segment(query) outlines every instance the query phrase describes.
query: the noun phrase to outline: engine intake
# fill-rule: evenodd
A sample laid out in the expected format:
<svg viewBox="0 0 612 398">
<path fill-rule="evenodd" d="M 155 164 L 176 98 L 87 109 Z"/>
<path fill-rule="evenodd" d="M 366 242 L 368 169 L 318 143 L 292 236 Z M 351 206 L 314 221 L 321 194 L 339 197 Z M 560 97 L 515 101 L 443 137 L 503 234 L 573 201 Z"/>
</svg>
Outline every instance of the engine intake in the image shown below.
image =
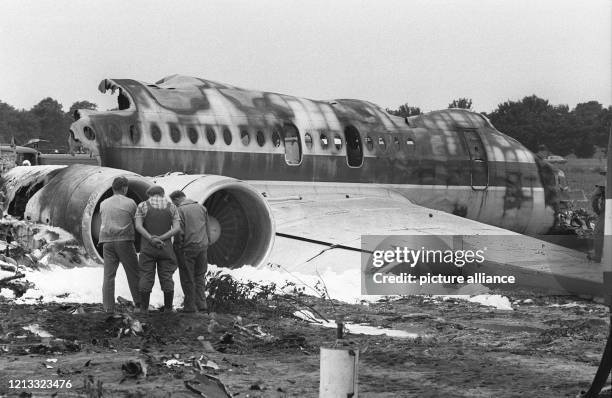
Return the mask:
<svg viewBox="0 0 612 398">
<path fill-rule="evenodd" d="M 163 187 L 167 195 L 176 190 L 182 190 L 187 197 L 206 206 L 213 231 L 213 243 L 208 250 L 208 261 L 221 267 L 235 268 L 245 265 L 257 266 L 264 262 L 272 250 L 275 231 L 271 210 L 268 204 L 258 191 L 246 183 L 232 178 L 213 175 L 187 175 L 178 173 L 151 179 L 151 181 Z"/>
</svg>

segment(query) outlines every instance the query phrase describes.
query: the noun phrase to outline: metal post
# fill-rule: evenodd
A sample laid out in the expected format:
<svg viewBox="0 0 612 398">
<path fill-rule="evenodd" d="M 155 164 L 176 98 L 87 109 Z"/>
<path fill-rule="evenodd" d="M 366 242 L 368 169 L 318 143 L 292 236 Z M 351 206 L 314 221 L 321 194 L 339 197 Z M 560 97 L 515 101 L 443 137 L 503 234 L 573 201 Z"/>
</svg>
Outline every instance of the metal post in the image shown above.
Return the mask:
<svg viewBox="0 0 612 398">
<path fill-rule="evenodd" d="M 605 199 L 604 228 L 604 243 L 602 259 L 603 283 L 603 293 L 606 305 L 610 307 L 610 329 L 608 338 L 600 364 L 589 391 L 582 396 L 585 398 L 596 398 L 603 387 L 612 370 L 612 128 L 611 128 L 608 145 L 607 156 L 607 167 L 606 178 Z"/>
</svg>

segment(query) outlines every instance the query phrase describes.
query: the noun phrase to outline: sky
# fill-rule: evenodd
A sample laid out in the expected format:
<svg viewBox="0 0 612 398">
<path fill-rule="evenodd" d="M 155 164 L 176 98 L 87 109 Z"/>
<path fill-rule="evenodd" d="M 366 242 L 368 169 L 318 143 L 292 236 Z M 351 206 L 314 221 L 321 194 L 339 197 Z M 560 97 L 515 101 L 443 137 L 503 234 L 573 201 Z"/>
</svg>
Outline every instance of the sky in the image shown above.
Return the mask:
<svg viewBox="0 0 612 398">
<path fill-rule="evenodd" d="M 97 85 L 103 78 L 125 78 L 153 82 L 172 74 L 190 75 L 246 88 L 269 91 L 315 99 L 353 98 L 371 101 L 385 108 L 396 108 L 404 102 L 426 111 L 444 108 L 454 99 L 462 97 L 472 98 L 475 111 L 491 112 L 501 103 L 534 94 L 556 104 L 568 104 L 572 109 L 577 103 L 595 100 L 607 106 L 612 104 L 612 2 L 608 0 L 571 1 L 565 0 L 317 0 L 86 1 L 16 1 L 0 0 L 0 100 L 21 109 L 28 109 L 46 97 L 56 98 L 67 109 L 77 100 L 90 100 L 103 110 L 115 107 L 115 99 L 97 92 Z"/>
</svg>

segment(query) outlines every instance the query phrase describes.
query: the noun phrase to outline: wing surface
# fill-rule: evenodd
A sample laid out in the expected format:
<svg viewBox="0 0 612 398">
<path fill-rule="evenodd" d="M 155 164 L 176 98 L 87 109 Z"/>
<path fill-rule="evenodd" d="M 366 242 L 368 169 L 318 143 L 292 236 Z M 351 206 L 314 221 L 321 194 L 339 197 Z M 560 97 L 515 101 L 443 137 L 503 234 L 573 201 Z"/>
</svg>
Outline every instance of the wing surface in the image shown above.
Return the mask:
<svg viewBox="0 0 612 398">
<path fill-rule="evenodd" d="M 391 190 L 381 188 L 373 189 L 338 190 L 332 187 L 321 188 L 310 184 L 307 189 L 300 190 L 298 186 L 280 188 L 269 185 L 256 186 L 265 192 L 275 218 L 277 237 L 271 261 L 289 271 L 311 274 L 345 275 L 354 282 L 356 274 L 360 274 L 362 256 L 370 256 L 375 249 L 392 250 L 397 247 L 414 245 L 414 235 L 437 236 L 453 245 L 452 236 L 462 236 L 461 247 L 486 248 L 486 262 L 469 270 L 490 275 L 514 275 L 516 279 L 515 287 L 567 294 L 599 295 L 602 285 L 602 272 L 600 264 L 586 262 L 585 254 L 568 248 L 447 213 L 417 205 Z M 362 248 L 362 236 L 368 236 L 365 240 Z"/>
</svg>

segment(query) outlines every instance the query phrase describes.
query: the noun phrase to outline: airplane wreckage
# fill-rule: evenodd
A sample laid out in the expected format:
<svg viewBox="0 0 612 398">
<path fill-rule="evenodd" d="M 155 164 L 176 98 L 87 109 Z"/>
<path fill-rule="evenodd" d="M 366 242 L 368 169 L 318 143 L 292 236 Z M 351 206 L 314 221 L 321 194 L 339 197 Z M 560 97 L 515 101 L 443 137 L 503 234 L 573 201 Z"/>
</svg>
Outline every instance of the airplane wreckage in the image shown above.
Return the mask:
<svg viewBox="0 0 612 398">
<path fill-rule="evenodd" d="M 154 183 L 163 186 L 167 193 L 178 188 L 207 207 L 216 232 L 215 242 L 209 250 L 209 262 L 226 267 L 264 264 L 272 253 L 275 260 L 301 265 L 321 252 L 321 246 L 359 256 L 363 253 L 361 235 L 519 235 L 523 239 L 506 248 L 505 258 L 482 270 L 494 271 L 497 266 L 518 274 L 520 283 L 531 286 L 562 286 L 564 291 L 591 294 L 601 289 L 601 269 L 570 250 L 562 247 L 546 258 L 548 262 L 534 265 L 533 254 L 543 249 L 542 241 L 530 237 L 548 233 L 554 227 L 565 176 L 559 170 L 535 156 L 520 143 L 498 131 L 484 115 L 460 109 L 441 110 L 407 118 L 392 116 L 370 102 L 347 99 L 320 101 L 273 93 L 247 90 L 207 80 L 175 75 L 151 84 L 128 79 L 102 80 L 99 91 L 118 93 L 118 110 L 106 111 L 77 110 L 68 138 L 72 147 L 81 146 L 99 156 L 101 167 L 83 165 L 16 167 L 2 176 L 10 215 L 65 228 L 78 238 L 92 257 L 101 259 L 97 243 L 100 201 L 111 195 L 112 178 L 124 174 L 129 180 L 128 196 L 139 202 L 146 199 L 145 190 Z M 274 255 L 274 239 L 284 242 L 287 249 Z M 347 268 L 347 264 L 335 258 L 333 266 Z"/>
</svg>

